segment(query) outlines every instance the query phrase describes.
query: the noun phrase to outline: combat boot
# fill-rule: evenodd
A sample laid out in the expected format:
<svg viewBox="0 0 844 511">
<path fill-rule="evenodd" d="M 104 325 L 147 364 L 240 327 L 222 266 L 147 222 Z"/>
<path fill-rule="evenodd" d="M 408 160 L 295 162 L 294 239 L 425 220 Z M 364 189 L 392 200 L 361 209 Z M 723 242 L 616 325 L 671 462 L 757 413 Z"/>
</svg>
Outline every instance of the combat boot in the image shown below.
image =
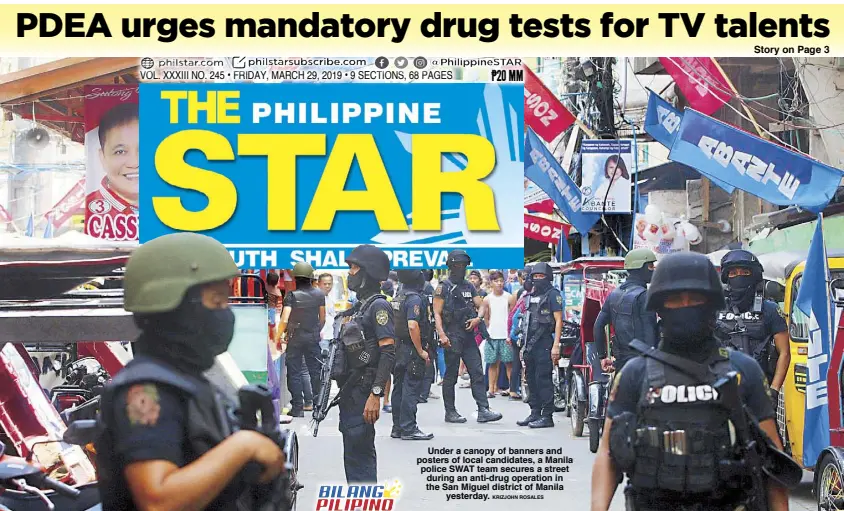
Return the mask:
<svg viewBox="0 0 844 511">
<path fill-rule="evenodd" d="M 527 425 L 532 429 L 547 428 L 555 426 L 554 422 L 552 418 L 547 416 L 543 416 L 537 420 L 531 422 Z"/>
<path fill-rule="evenodd" d="M 533 412 L 529 415 L 529 416 L 522 420 L 517 421 L 516 424 L 519 426 L 523 426 L 521 427 L 527 426 L 531 423 L 540 419 L 541 417 L 540 415 Z"/>
<path fill-rule="evenodd" d="M 398 439 L 402 437 L 402 433 L 401 429 L 394 426 L 391 431 L 390 437 L 396 439 Z"/>
<path fill-rule="evenodd" d="M 292 410 L 288 414 L 292 417 L 299 418 L 303 418 L 304 416 L 304 410 L 302 409 L 291 409 Z"/>
<path fill-rule="evenodd" d="M 499 412 L 493 411 L 488 408 L 479 408 L 478 413 L 477 422 L 481 423 L 494 422 L 499 420 L 504 416 Z"/>
<path fill-rule="evenodd" d="M 445 417 L 445 421 L 449 423 L 463 423 L 467 422 L 467 419 L 459 414 L 456 410 L 451 411 L 447 411 Z"/>
<path fill-rule="evenodd" d="M 433 439 L 434 435 L 432 434 L 426 434 L 417 428 L 413 433 L 409 434 L 405 434 L 401 435 L 401 440 L 429 440 Z"/>
</svg>

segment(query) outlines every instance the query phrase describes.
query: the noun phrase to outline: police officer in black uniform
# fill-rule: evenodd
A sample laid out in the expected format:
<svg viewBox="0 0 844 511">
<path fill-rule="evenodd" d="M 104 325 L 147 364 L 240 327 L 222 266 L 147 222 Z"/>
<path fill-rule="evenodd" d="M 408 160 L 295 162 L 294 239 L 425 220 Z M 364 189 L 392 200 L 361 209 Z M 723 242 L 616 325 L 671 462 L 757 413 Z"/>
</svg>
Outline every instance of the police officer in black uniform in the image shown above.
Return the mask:
<svg viewBox="0 0 844 511">
<path fill-rule="evenodd" d="M 658 342 L 657 318 L 654 312 L 646 310 L 646 290 L 653 274 L 656 257 L 652 250 L 645 248 L 631 250 L 625 257 L 624 269 L 628 272 L 628 276 L 623 284 L 612 291 L 606 300 L 597 318 L 593 329 L 595 349 L 603 371 L 608 373 L 613 366 L 613 361 L 607 357 L 606 326 L 612 324 L 615 336 L 612 349 L 615 357 L 614 367 L 619 371 L 628 360 L 638 355 L 630 346 L 630 342 L 636 338 L 655 348 Z"/>
<path fill-rule="evenodd" d="M 541 262 L 534 265 L 531 270 L 532 293 L 529 297 L 526 312 L 528 319 L 526 340 L 522 349 L 527 383 L 530 393 L 528 402 L 531 410 L 529 417 L 516 422 L 520 426 L 528 426 L 532 428 L 542 428 L 553 427 L 554 395 L 552 372 L 557 365 L 560 357 L 560 339 L 562 328 L 562 297 L 559 291 L 552 286 L 553 271 L 548 263 Z"/>
<path fill-rule="evenodd" d="M 772 396 L 776 408 L 780 389 L 785 379 L 790 362 L 789 340 L 786 323 L 780 308 L 774 301 L 763 299 L 760 285 L 763 279 L 763 267 L 755 255 L 745 250 L 732 250 L 723 257 L 721 263 L 721 281 L 728 286 L 726 308 L 719 313 L 716 333 L 723 346 L 739 350 L 752 357 L 759 363 L 771 384 Z"/>
<path fill-rule="evenodd" d="M 490 410 L 484 382 L 484 373 L 480 351 L 474 339 L 474 328 L 478 326 L 484 314 L 484 303 L 473 285 L 465 279 L 466 270 L 471 260 L 466 252 L 458 249 L 450 252 L 447 259 L 449 277 L 441 282 L 435 291 L 433 303 L 437 333 L 441 344 L 445 349 L 446 371 L 442 386 L 445 411 L 445 421 L 451 423 L 465 423 L 466 419 L 457 412 L 455 405 L 455 390 L 461 358 L 465 364 L 470 377 L 472 393 L 478 407 L 477 421 L 482 423 L 496 421 L 502 418 L 502 414 Z"/>
<path fill-rule="evenodd" d="M 106 428 L 95 444 L 102 504 L 105 511 L 148 509 L 158 509 L 165 503 L 171 509 L 234 510 L 235 503 L 247 487 L 238 475 L 251 460 L 264 466 L 262 481 L 272 480 L 282 471 L 283 453 L 273 441 L 258 432 L 242 430 L 232 434 L 232 424 L 226 419 L 226 402 L 202 374 L 213 366 L 216 356 L 225 352 L 233 336 L 235 318 L 228 306 L 229 282 L 239 272 L 227 250 L 213 238 L 193 233 L 178 233 L 159 237 L 140 246 L 128 261 L 124 281 L 125 309 L 133 313 L 141 333 L 133 347 L 136 356 L 105 388 L 102 398 L 100 419 Z"/>
<path fill-rule="evenodd" d="M 296 284 L 296 290 L 286 293 L 279 330 L 283 332 L 281 343 L 286 345 L 286 359 L 288 388 L 292 396 L 290 415 L 294 417 L 304 417 L 304 385 L 308 383 L 302 376 L 304 372 L 302 365 L 306 367 L 314 397 L 318 395 L 320 387 L 321 353 L 319 343 L 321 330 L 325 322 L 325 294 L 313 286 L 314 271 L 311 265 L 305 262 L 298 262 L 292 271 Z"/>
<path fill-rule="evenodd" d="M 424 281 L 422 292 L 428 303 L 428 320 L 430 327 L 427 341 L 430 364 L 426 364 L 426 370 L 422 385 L 419 399 L 419 403 L 427 403 L 428 399 L 439 399 L 439 397 L 431 392 L 432 385 L 435 379 L 436 371 L 435 365 L 437 358 L 437 344 L 434 337 L 433 298 L 434 289 L 431 283 L 433 276 L 433 270 L 422 270 Z"/>
<path fill-rule="evenodd" d="M 350 319 L 359 323 L 361 329 L 351 333 L 359 339 L 362 330 L 363 344 L 362 349 L 347 355 L 348 374 L 338 381 L 343 389 L 339 402 L 340 426 L 344 444 L 344 464 L 347 482 L 377 483 L 377 458 L 375 446 L 375 423 L 379 418 L 384 391 L 394 367 L 396 355 L 395 337 L 392 308 L 384 296 L 379 294 L 381 282 L 387 279 L 390 271 L 390 262 L 385 252 L 373 245 L 360 245 L 353 250 L 345 261 L 349 266 L 348 287 L 357 294 L 356 310 Z M 340 337 L 348 327 L 348 323 L 341 328 Z"/>
<path fill-rule="evenodd" d="M 434 434 L 425 434 L 420 430 L 416 421 L 417 409 L 420 392 L 427 367 L 432 365 L 428 349 L 430 325 L 428 318 L 428 302 L 422 291 L 424 280 L 423 272 L 417 270 L 399 270 L 397 275 L 402 287 L 392 303 L 393 307 L 396 338 L 399 342 L 394 372 L 393 391 L 391 400 L 394 405 L 391 437 L 406 440 L 431 440 Z"/>
<path fill-rule="evenodd" d="M 766 380 L 758 364 L 742 352 L 719 348 L 714 332 L 718 311 L 724 308 L 724 296 L 717 271 L 705 255 L 686 252 L 666 256 L 656 268 L 647 296 L 647 307 L 661 317 L 662 341 L 658 350 L 641 345 L 644 354 L 631 360 L 616 375 L 610 395 L 603 436 L 592 473 L 592 511 L 608 510 L 618 482 L 616 469 L 628 474 L 627 508 L 636 511 L 673 510 L 734 511 L 747 502 L 750 486 L 743 477 L 760 468 L 743 465 L 732 445 L 734 433 L 730 421 L 731 411 L 711 384 L 733 371 L 738 373 L 740 398 L 758 421 L 761 429 L 778 449 L 782 448 L 777 432 L 774 412 L 768 397 Z M 769 483 L 769 509 L 779 511 L 787 509 L 789 496 L 784 488 Z"/>
</svg>

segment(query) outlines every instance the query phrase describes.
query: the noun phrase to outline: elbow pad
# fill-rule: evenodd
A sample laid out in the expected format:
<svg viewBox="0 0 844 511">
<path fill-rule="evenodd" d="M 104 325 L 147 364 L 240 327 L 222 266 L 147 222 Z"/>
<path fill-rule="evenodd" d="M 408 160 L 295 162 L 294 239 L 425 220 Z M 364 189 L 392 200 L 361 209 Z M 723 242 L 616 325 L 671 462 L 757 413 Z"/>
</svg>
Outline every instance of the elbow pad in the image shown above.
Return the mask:
<svg viewBox="0 0 844 511">
<path fill-rule="evenodd" d="M 379 346 L 380 354 L 378 366 L 375 378 L 375 384 L 384 388 L 389 380 L 395 364 L 396 356 L 396 348 L 395 344 L 388 344 L 390 345 Z"/>
</svg>

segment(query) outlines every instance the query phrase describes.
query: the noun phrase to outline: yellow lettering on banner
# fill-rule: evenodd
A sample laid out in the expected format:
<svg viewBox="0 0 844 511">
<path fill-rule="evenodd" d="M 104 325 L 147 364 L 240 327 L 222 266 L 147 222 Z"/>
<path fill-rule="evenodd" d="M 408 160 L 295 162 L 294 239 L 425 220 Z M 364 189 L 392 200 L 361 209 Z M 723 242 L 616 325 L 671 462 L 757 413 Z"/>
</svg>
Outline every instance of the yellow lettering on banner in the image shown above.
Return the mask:
<svg viewBox="0 0 844 511">
<path fill-rule="evenodd" d="M 234 161 L 234 153 L 228 140 L 220 134 L 205 130 L 184 130 L 170 135 L 162 141 L 155 153 L 155 167 L 161 179 L 171 185 L 179 188 L 198 191 L 208 197 L 208 204 L 205 209 L 195 212 L 185 209 L 179 197 L 153 197 L 153 208 L 162 223 L 175 230 L 188 231 L 201 231 L 216 228 L 226 223 L 234 214 L 237 203 L 237 191 L 233 182 L 221 174 L 189 165 L 183 160 L 186 152 L 194 149 L 204 153 L 209 161 Z"/>
<path fill-rule="evenodd" d="M 440 231 L 442 222 L 441 215 L 442 194 L 450 192 L 462 194 L 467 225 L 469 231 L 496 231 L 500 229 L 496 214 L 494 193 L 491 188 L 481 181 L 492 173 L 496 163 L 495 149 L 490 141 L 479 135 L 463 134 L 433 135 L 425 134 L 412 135 L 412 183 L 413 231 Z M 460 172 L 442 172 L 442 153 L 459 153 L 464 155 L 468 162 L 465 169 Z"/>
<path fill-rule="evenodd" d="M 379 151 L 372 135 L 352 134 L 342 134 L 337 137 L 303 225 L 304 231 L 323 231 L 330 230 L 337 211 L 373 211 L 382 231 L 407 231 L 408 228 Z M 350 191 L 344 190 L 352 164 L 357 157 L 366 189 L 361 191 Z"/>
<path fill-rule="evenodd" d="M 187 99 L 188 95 L 187 91 L 169 90 L 161 91 L 161 99 L 169 100 L 170 105 L 169 112 L 169 122 L 176 125 L 179 121 L 179 101 L 183 99 Z"/>
<path fill-rule="evenodd" d="M 251 156 L 267 156 L 267 182 L 268 204 L 274 204 L 275 215 L 267 217 L 268 231 L 296 231 L 296 208 L 295 193 L 291 194 L 287 200 L 277 202 L 275 195 L 279 189 L 296 190 L 296 161 L 298 156 L 320 156 L 326 153 L 326 135 L 322 134 L 240 134 L 238 138 L 238 155 Z"/>
</svg>

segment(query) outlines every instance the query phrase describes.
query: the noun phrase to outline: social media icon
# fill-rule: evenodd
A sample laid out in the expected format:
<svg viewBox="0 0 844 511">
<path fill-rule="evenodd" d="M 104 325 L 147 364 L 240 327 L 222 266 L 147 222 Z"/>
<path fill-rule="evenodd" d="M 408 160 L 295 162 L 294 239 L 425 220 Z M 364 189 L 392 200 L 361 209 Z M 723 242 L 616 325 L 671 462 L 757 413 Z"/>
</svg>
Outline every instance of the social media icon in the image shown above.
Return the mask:
<svg viewBox="0 0 844 511">
<path fill-rule="evenodd" d="M 376 58 L 375 63 L 376 67 L 380 69 L 384 69 L 388 67 L 389 65 L 389 59 L 386 57 L 380 57 Z"/>
<path fill-rule="evenodd" d="M 149 57 L 145 57 L 141 59 L 141 66 L 145 69 L 152 69 L 154 66 L 154 60 Z"/>
<path fill-rule="evenodd" d="M 424 69 L 428 64 L 428 62 L 426 58 L 419 56 L 421 57 L 416 57 L 414 60 L 414 66 L 418 69 Z"/>
<path fill-rule="evenodd" d="M 408 59 L 404 57 L 397 57 L 394 63 L 396 67 L 400 69 L 401 69 L 405 68 L 408 64 Z"/>
</svg>

